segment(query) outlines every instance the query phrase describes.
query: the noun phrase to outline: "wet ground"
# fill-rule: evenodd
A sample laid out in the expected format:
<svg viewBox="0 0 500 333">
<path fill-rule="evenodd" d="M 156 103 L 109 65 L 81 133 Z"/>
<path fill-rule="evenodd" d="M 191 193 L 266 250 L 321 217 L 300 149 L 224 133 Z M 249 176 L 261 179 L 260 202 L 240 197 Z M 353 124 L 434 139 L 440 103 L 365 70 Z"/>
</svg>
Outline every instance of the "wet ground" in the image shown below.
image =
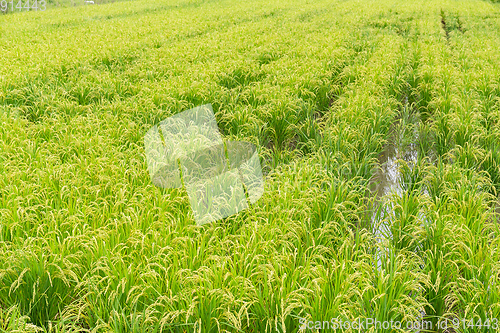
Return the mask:
<svg viewBox="0 0 500 333">
<path fill-rule="evenodd" d="M 418 154 L 415 145 L 411 144 L 405 147 L 398 147 L 389 143 L 379 157 L 380 167 L 376 172 L 371 181 L 371 188 L 375 196 L 371 218 L 371 226 L 378 242 L 384 242 L 391 239 L 392 235 L 390 229 L 390 216 L 392 215 L 393 205 L 391 198 L 395 196 L 400 196 L 402 192 L 402 180 L 400 168 L 400 162 L 406 161 L 410 166 L 417 162 Z M 378 268 L 382 267 L 380 254 L 378 260 Z"/>
<path fill-rule="evenodd" d="M 402 163 L 406 162 L 411 170 L 417 161 L 419 156 L 417 147 L 418 133 L 413 125 L 420 120 L 416 117 L 411 115 L 406 119 L 400 119 L 394 125 L 389 139 L 382 152 L 379 157 L 379 167 L 370 181 L 370 189 L 373 196 L 373 200 L 371 214 L 369 218 L 369 223 L 377 241 L 382 244 L 392 239 L 391 226 L 391 218 L 394 207 L 393 202 L 394 196 L 401 196 L 403 181 L 400 167 Z M 383 246 L 377 251 L 377 269 L 382 270 L 382 260 L 385 255 Z M 424 319 L 425 311 L 422 309 L 420 319 Z M 413 331 L 419 333 L 419 329 Z"/>
<path fill-rule="evenodd" d="M 393 125 L 389 139 L 379 157 L 379 166 L 372 178 L 369 186 L 373 196 L 371 215 L 369 218 L 369 223 L 378 242 L 384 242 L 390 240 L 392 237 L 390 230 L 390 217 L 392 214 L 393 208 L 392 199 L 395 195 L 400 196 L 402 192 L 402 177 L 400 167 L 402 163 L 406 162 L 411 169 L 417 161 L 418 157 L 417 141 L 418 135 L 415 124 L 419 121 L 417 116 L 410 113 L 412 111 L 405 107 L 402 111 L 402 114 Z M 377 265 L 380 270 L 382 253 L 379 253 L 378 264 Z"/>
<path fill-rule="evenodd" d="M 395 123 L 391 134 L 387 143 L 379 157 L 379 166 L 372 178 L 369 186 L 372 197 L 372 201 L 370 213 L 367 217 L 370 227 L 374 234 L 377 241 L 382 244 L 391 241 L 392 237 L 391 230 L 391 218 L 394 208 L 393 204 L 395 196 L 402 196 L 403 181 L 400 167 L 402 163 L 406 162 L 410 169 L 415 165 L 419 157 L 419 153 L 417 145 L 418 139 L 418 133 L 412 129 L 416 128 L 415 123 L 419 121 L 415 116 L 408 122 L 400 121 Z M 385 255 L 384 246 L 380 246 L 377 255 L 377 268 L 382 270 L 382 260 Z M 500 194 L 499 194 L 495 210 L 495 218 L 500 224 Z M 421 319 L 425 317 L 425 312 L 422 308 L 421 315 Z M 426 216 L 421 216 L 422 220 L 426 220 Z M 433 155 L 432 151 L 428 154 Z"/>
</svg>

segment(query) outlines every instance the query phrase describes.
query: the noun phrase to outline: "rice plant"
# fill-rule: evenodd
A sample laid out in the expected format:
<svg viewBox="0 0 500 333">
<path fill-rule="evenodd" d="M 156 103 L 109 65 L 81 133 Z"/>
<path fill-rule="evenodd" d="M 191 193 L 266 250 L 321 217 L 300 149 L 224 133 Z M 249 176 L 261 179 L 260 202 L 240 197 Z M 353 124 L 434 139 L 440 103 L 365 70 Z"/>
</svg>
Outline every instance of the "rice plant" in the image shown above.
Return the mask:
<svg viewBox="0 0 500 333">
<path fill-rule="evenodd" d="M 30 11 L 0 16 L 0 332 L 302 332 L 302 322 L 373 320 L 411 322 L 430 321 L 432 332 L 452 332 L 437 324 L 445 320 L 459 324 L 453 332 L 500 332 L 492 322 L 500 317 L 500 254 L 499 203 L 500 181 L 500 73 L 499 4 L 481 0 L 447 1 L 269 1 L 139 0 L 80 6 L 54 1 L 46 11 Z M 258 146 L 266 184 L 262 198 L 241 213 L 198 227 L 185 189 L 155 188 L 148 175 L 143 137 L 150 128 L 169 116 L 211 102 L 223 139 L 248 141 Z M 400 329 L 369 327 L 364 332 L 410 332 L 404 325 Z M 324 332 L 314 324 L 304 331 Z"/>
</svg>

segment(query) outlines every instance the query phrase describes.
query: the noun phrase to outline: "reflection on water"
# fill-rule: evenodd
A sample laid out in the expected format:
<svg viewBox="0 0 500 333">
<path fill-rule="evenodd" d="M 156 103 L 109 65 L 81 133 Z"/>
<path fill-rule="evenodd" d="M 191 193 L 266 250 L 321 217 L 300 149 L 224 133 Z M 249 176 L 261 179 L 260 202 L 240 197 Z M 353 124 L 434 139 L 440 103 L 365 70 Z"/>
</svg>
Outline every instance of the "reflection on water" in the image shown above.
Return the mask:
<svg viewBox="0 0 500 333">
<path fill-rule="evenodd" d="M 405 162 L 412 171 L 419 157 L 417 144 L 419 136 L 415 126 L 411 125 L 419 121 L 418 117 L 410 115 L 406 120 L 402 119 L 395 127 L 392 135 L 379 157 L 379 167 L 373 176 L 370 181 L 370 189 L 374 196 L 373 210 L 370 219 L 371 226 L 377 242 L 382 245 L 392 240 L 391 225 L 391 216 L 394 216 L 394 199 L 401 196 L 403 191 L 403 181 L 400 166 L 400 162 Z M 382 261 L 388 259 L 389 255 L 388 250 L 389 246 L 377 246 L 376 260 L 378 270 L 382 270 Z M 419 321 L 424 319 L 425 313 L 423 307 L 420 311 Z M 425 216 L 421 216 L 422 220 L 426 220 Z M 420 332 L 417 328 L 414 332 Z"/>
<path fill-rule="evenodd" d="M 389 140 L 379 158 L 379 166 L 370 181 L 369 186 L 372 196 L 372 210 L 367 218 L 369 222 L 377 243 L 376 259 L 373 265 L 377 264 L 377 268 L 380 272 L 385 265 L 381 263 L 388 261 L 389 249 L 393 237 L 391 229 L 394 218 L 394 204 L 403 194 L 404 183 L 400 166 L 402 162 L 406 162 L 410 170 L 414 168 L 422 154 L 430 158 L 429 160 L 432 164 L 434 161 L 433 157 L 435 153 L 432 149 L 427 149 L 423 152 L 418 150 L 417 143 L 419 139 L 419 133 L 410 129 L 415 127 L 415 120 L 407 122 L 401 121 L 393 127 L 393 135 L 390 136 Z M 494 211 L 494 220 L 500 223 L 500 195 L 499 193 Z M 418 212 L 418 218 L 422 224 L 431 223 L 423 211 Z M 426 312 L 422 307 L 420 314 L 420 319 L 426 318 Z M 488 294 L 491 289 L 493 281 L 491 278 L 487 290 Z M 428 194 L 426 188 L 421 188 L 423 194 Z"/>
<path fill-rule="evenodd" d="M 392 239 L 390 218 L 393 214 L 394 206 L 392 199 L 402 194 L 402 176 L 400 168 L 400 162 L 406 162 L 411 171 L 418 160 L 418 147 L 417 143 L 419 139 L 418 124 L 420 120 L 418 114 L 409 106 L 407 98 L 403 107 L 400 111 L 399 117 L 393 125 L 391 129 L 391 134 L 387 143 L 379 157 L 379 165 L 369 184 L 370 189 L 373 195 L 373 210 L 369 218 L 371 227 L 378 243 L 384 243 Z M 378 246 L 377 263 L 378 269 L 381 269 L 382 258 L 386 256 L 387 252 L 382 250 L 388 247 Z"/>
<path fill-rule="evenodd" d="M 372 191 L 375 192 L 376 196 L 380 198 L 392 193 L 401 194 L 401 173 L 399 169 L 398 161 L 402 160 L 406 162 L 411 166 L 417 162 L 418 152 L 414 143 L 401 147 L 396 147 L 393 143 L 389 143 L 379 157 L 380 169 L 379 167 L 370 182 Z"/>
<path fill-rule="evenodd" d="M 402 147 L 397 145 L 393 142 L 389 142 L 379 157 L 379 167 L 370 181 L 370 187 L 375 196 L 374 209 L 371 218 L 371 224 L 377 241 L 380 243 L 390 240 L 392 236 L 390 229 L 390 217 L 394 208 L 393 203 L 390 199 L 396 196 L 400 196 L 402 192 L 402 178 L 400 168 L 400 161 L 406 161 L 411 169 L 417 161 L 418 153 L 415 143 L 411 143 Z M 381 268 L 383 254 L 380 250 L 377 254 L 377 268 Z"/>
</svg>

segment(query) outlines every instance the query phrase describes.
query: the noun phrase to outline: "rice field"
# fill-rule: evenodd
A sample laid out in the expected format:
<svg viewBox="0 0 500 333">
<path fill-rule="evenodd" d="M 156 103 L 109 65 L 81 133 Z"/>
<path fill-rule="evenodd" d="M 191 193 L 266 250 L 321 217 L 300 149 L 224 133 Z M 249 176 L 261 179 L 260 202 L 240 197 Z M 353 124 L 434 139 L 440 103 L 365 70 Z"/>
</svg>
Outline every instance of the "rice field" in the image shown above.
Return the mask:
<svg viewBox="0 0 500 333">
<path fill-rule="evenodd" d="M 389 321 L 404 323 L 401 328 L 374 326 L 335 329 L 344 332 L 500 332 L 500 65 L 500 4 L 481 0 L 305 0 L 166 0 L 133 1 L 0 14 L 0 332 L 334 332 L 324 322 Z M 163 189 L 152 184 L 146 161 L 144 135 L 157 123 L 178 113 L 210 102 L 223 140 L 250 142 L 257 146 L 265 180 L 265 194 L 246 210 L 212 223 L 197 226 L 185 188 Z M 425 328 L 408 328 L 407 323 L 427 322 Z"/>
</svg>

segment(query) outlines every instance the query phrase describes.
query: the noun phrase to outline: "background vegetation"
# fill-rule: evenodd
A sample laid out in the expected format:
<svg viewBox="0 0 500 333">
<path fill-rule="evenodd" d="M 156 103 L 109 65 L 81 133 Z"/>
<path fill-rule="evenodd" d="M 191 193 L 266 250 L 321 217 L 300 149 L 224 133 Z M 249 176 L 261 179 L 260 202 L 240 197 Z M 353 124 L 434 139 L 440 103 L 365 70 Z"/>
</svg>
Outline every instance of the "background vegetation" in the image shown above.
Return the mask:
<svg viewBox="0 0 500 333">
<path fill-rule="evenodd" d="M 8 332 L 297 332 L 300 318 L 315 320 L 373 318 L 386 321 L 449 318 L 500 319 L 500 238 L 498 204 L 500 185 L 500 7 L 479 0 L 337 1 L 152 0 L 0 15 L 0 330 Z M 225 139 L 250 141 L 259 146 L 266 173 L 266 193 L 253 207 L 239 214 L 208 225 L 196 226 L 185 191 L 154 188 L 147 172 L 142 138 L 149 128 L 170 115 L 210 102 Z M 414 162 L 401 158 L 400 193 L 378 198 L 371 187 L 383 153 L 389 145 L 418 151 Z M 392 236 L 377 242 L 374 224 L 388 224 Z M 456 332 L 490 332 L 496 330 L 466 326 Z"/>
</svg>

